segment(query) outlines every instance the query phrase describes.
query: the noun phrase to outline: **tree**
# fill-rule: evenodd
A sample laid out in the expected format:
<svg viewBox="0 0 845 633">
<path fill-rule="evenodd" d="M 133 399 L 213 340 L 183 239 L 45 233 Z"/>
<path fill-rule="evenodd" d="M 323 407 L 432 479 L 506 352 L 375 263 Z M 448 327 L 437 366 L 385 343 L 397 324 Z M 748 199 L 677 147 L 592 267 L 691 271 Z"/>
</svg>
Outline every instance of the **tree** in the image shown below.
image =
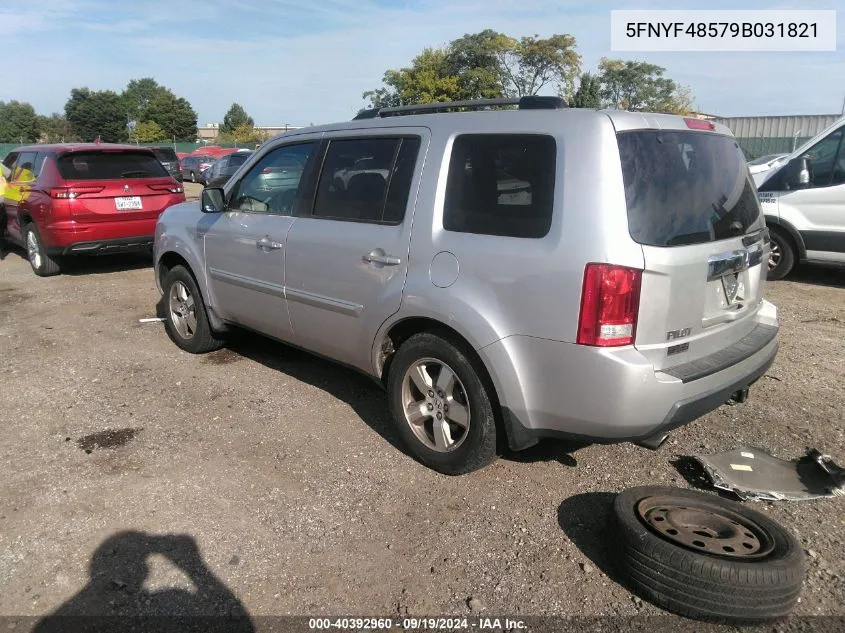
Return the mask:
<svg viewBox="0 0 845 633">
<path fill-rule="evenodd" d="M 691 111 L 693 99 L 689 88 L 681 87 L 672 80 L 663 76 L 666 68 L 644 62 L 625 60 L 602 58 L 599 64 L 599 78 L 601 85 L 601 94 L 606 106 L 634 111 L 643 111 L 685 113 Z"/>
<path fill-rule="evenodd" d="M 154 122 L 164 131 L 166 138 L 187 139 L 195 139 L 197 132 L 197 115 L 187 100 L 177 96 L 165 89 L 154 96 L 141 112 L 140 120 Z"/>
<path fill-rule="evenodd" d="M 137 123 L 132 136 L 138 143 L 147 143 L 167 140 L 169 138 L 166 132 L 160 125 L 153 121 L 145 121 Z"/>
<path fill-rule="evenodd" d="M 221 133 L 233 133 L 239 127 L 246 125 L 253 127 L 254 123 L 253 119 L 249 116 L 243 107 L 237 103 L 233 103 L 229 110 L 225 115 L 220 130 Z"/>
<path fill-rule="evenodd" d="M 396 70 L 386 70 L 381 87 L 363 93 L 363 98 L 369 99 L 373 107 L 386 107 L 399 105 L 514 96 L 535 95 L 546 86 L 557 85 L 565 94 L 569 94 L 580 67 L 580 56 L 574 51 L 575 39 L 569 35 L 554 35 L 550 38 L 526 37 L 518 40 L 489 29 L 475 34 L 467 34 L 438 49 L 428 48 L 413 59 L 410 66 Z"/>
<path fill-rule="evenodd" d="M 68 142 L 79 140 L 77 136 L 73 133 L 72 127 L 66 116 L 58 113 L 54 113 L 49 116 L 39 116 L 39 128 L 42 139 L 48 143 Z"/>
<path fill-rule="evenodd" d="M 581 75 L 578 89 L 574 94 L 571 103 L 571 107 L 582 108 L 601 108 L 601 85 L 598 77 L 594 76 L 590 72 L 586 72 Z"/>
<path fill-rule="evenodd" d="M 130 120 L 140 122 L 142 114 L 154 98 L 163 93 L 169 92 L 169 90 L 159 84 L 152 78 L 141 78 L 129 82 L 122 95 L 126 105 L 127 114 Z"/>
<path fill-rule="evenodd" d="M 455 96 L 457 100 L 465 100 L 503 97 L 504 78 L 497 54 L 504 48 L 510 45 L 512 40 L 506 36 L 490 29 L 474 34 L 467 34 L 451 42 L 446 49 L 444 63 L 446 75 L 458 78 L 458 92 Z"/>
<path fill-rule="evenodd" d="M 224 132 L 219 135 L 218 140 L 223 143 L 246 144 L 253 144 L 262 142 L 267 139 L 267 134 L 260 130 L 255 129 L 253 125 L 249 124 L 244 124 L 239 126 L 230 132 Z"/>
<path fill-rule="evenodd" d="M 575 78 L 580 71 L 581 57 L 575 50 L 575 38 L 567 34 L 556 34 L 544 40 L 538 36 L 524 37 L 518 41 L 511 39 L 496 52 L 504 78 L 503 86 L 505 95 L 519 97 L 537 94 L 543 88 L 548 85 L 556 85 L 559 92 L 565 96 L 571 95 Z"/>
<path fill-rule="evenodd" d="M 14 100 L 7 103 L 0 100 L 0 142 L 12 143 L 29 142 L 36 142 L 39 137 L 39 120 L 31 104 Z"/>
<path fill-rule="evenodd" d="M 76 134 L 84 141 L 93 141 L 99 136 L 105 142 L 119 142 L 125 140 L 126 136 L 128 119 L 125 108 L 125 104 L 120 95 L 112 91 L 91 91 L 86 88 L 71 90 L 71 96 L 65 107 L 66 116 Z"/>
</svg>

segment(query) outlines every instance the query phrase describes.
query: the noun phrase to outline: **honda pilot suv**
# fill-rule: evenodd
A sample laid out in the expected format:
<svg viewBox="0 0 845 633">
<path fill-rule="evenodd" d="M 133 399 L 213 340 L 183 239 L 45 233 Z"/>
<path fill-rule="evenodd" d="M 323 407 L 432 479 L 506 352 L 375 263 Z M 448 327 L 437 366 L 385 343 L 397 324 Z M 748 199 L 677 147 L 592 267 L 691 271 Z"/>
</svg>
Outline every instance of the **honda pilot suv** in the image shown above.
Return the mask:
<svg viewBox="0 0 845 633">
<path fill-rule="evenodd" d="M 186 201 L 183 189 L 168 173 L 151 150 L 139 147 L 105 144 L 63 144 L 59 145 L 39 145 L 17 148 L 3 162 L 11 171 L 0 207 L 0 236 L 25 248 L 35 275 L 46 276 L 58 274 L 62 260 L 65 256 L 151 249 L 156 221 L 166 207 Z"/>
<path fill-rule="evenodd" d="M 398 434 L 419 461 L 444 474 L 464 473 L 488 464 L 506 444 L 518 451 L 550 436 L 602 442 L 633 441 L 656 449 L 669 431 L 731 401 L 740 401 L 776 358 L 778 325 L 776 308 L 763 298 L 769 237 L 743 154 L 727 127 L 679 116 L 566 108 L 558 98 L 535 98 L 373 109 L 348 122 L 290 132 L 262 145 L 222 188 L 205 188 L 199 202 L 173 206 L 162 215 L 156 228 L 155 269 L 168 335 L 182 349 L 199 354 L 221 347 L 230 328 L 247 328 L 355 368 L 384 385 Z M 280 180 L 264 178 L 276 165 L 303 165 Z"/>
</svg>

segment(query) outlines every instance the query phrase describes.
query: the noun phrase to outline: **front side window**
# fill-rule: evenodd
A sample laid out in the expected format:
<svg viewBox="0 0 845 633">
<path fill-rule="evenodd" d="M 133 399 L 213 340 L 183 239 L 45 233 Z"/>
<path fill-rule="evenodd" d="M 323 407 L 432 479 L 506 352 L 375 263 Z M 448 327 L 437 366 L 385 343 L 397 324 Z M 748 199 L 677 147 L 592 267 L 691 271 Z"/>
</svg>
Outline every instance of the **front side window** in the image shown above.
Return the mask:
<svg viewBox="0 0 845 633">
<path fill-rule="evenodd" d="M 811 186 L 824 187 L 845 182 L 845 157 L 841 148 L 844 131 L 840 129 L 824 138 L 806 153 Z"/>
<path fill-rule="evenodd" d="M 525 238 L 542 238 L 550 230 L 553 212 L 556 160 L 556 144 L 553 137 L 542 135 L 506 134 L 469 134 L 456 137 L 452 150 L 444 205 L 443 226 L 448 231 Z"/>
<path fill-rule="evenodd" d="M 310 142 L 293 145 L 286 145 L 270 151 L 249 169 L 232 192 L 229 209 L 251 212 L 292 215 L 300 188 L 300 184 L 306 165 L 314 150 L 315 144 Z"/>
<path fill-rule="evenodd" d="M 313 212 L 314 217 L 337 220 L 359 221 L 377 224 L 399 225 L 404 219 L 421 143 L 419 136 L 401 137 L 376 137 L 357 139 L 337 139 L 330 142 L 320 176 Z"/>
<path fill-rule="evenodd" d="M 11 182 L 30 182 L 35 180 L 36 176 L 35 164 L 36 160 L 36 152 L 24 152 L 19 155 L 14 169 L 12 173 Z"/>
</svg>

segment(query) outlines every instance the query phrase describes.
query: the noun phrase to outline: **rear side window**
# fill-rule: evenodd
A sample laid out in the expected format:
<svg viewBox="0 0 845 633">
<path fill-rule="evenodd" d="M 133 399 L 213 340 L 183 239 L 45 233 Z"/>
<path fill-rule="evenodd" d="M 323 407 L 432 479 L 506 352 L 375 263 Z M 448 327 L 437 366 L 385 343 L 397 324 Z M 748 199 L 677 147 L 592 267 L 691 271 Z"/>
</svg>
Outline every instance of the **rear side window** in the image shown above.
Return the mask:
<svg viewBox="0 0 845 633">
<path fill-rule="evenodd" d="M 760 208 L 741 150 L 733 138 L 698 132 L 643 130 L 621 133 L 617 136 L 622 168 L 627 206 L 628 226 L 631 237 L 640 244 L 654 246 L 672 246 L 705 243 L 742 235 L 762 221 Z"/>
<path fill-rule="evenodd" d="M 345 139 L 331 141 L 323 165 L 314 206 L 313 216 L 331 219 L 362 221 L 381 224 L 399 224 L 403 220 L 420 143 L 419 137 L 387 138 Z"/>
<path fill-rule="evenodd" d="M 551 136 L 512 134 L 473 134 L 457 136 L 453 144 L 445 199 L 443 225 L 447 231 L 525 238 L 542 238 L 548 233 L 552 220 L 556 162 L 556 142 Z"/>
<path fill-rule="evenodd" d="M 168 177 L 168 173 L 154 155 L 140 152 L 77 152 L 61 156 L 58 160 L 58 168 L 63 179 L 70 180 L 112 180 L 142 178 L 157 178 Z"/>
<path fill-rule="evenodd" d="M 160 161 L 165 162 L 177 162 L 178 158 L 174 149 L 170 148 L 163 147 L 161 148 L 152 148 L 153 152 Z"/>
</svg>

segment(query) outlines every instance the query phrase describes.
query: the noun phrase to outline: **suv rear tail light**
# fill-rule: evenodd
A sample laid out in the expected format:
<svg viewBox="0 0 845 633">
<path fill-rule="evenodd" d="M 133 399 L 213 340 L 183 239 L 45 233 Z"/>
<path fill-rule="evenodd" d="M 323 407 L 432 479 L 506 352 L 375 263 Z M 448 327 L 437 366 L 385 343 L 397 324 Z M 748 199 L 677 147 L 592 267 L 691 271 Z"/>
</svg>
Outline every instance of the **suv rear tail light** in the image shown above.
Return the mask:
<svg viewBox="0 0 845 633">
<path fill-rule="evenodd" d="M 94 194 L 102 192 L 105 188 L 104 186 L 89 186 L 87 187 L 59 188 L 50 190 L 51 197 L 57 199 L 74 199 L 86 194 Z"/>
<path fill-rule="evenodd" d="M 685 117 L 684 120 L 688 128 L 693 129 L 705 130 L 712 131 L 716 129 L 715 124 L 709 121 L 700 119 Z"/>
<path fill-rule="evenodd" d="M 180 186 L 172 184 L 149 184 L 148 186 L 151 190 L 158 191 L 167 191 L 174 194 L 183 192 L 183 188 Z"/>
<path fill-rule="evenodd" d="M 590 263 L 585 267 L 577 340 L 577 344 L 605 347 L 631 345 L 634 340 L 639 305 L 642 271 L 630 268 L 605 264 Z"/>
</svg>

